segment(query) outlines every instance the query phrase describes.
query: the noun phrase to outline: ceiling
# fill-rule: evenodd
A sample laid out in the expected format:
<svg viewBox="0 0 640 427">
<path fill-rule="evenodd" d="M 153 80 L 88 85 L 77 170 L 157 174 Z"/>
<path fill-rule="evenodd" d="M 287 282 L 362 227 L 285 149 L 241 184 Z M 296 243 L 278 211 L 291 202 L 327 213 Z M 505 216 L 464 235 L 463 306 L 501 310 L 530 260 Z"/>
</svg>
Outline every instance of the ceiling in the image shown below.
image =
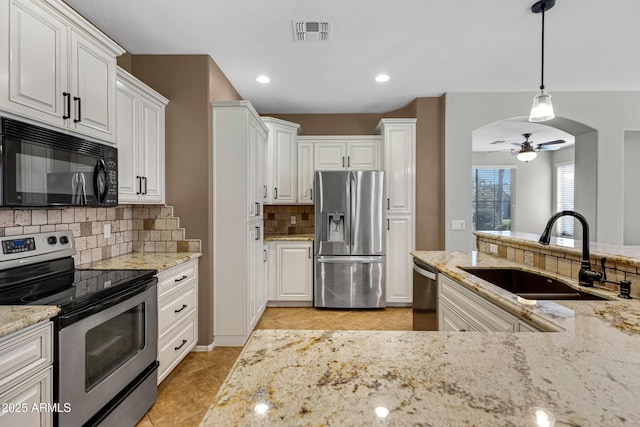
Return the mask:
<svg viewBox="0 0 640 427">
<path fill-rule="evenodd" d="M 472 138 L 472 152 L 493 152 L 519 150 L 524 139 L 522 133 L 531 133 L 529 140 L 534 148 L 541 143 L 563 139 L 566 143 L 546 146 L 544 151 L 554 151 L 575 145 L 575 136 L 584 133 L 583 128 L 578 129 L 572 128 L 566 119 L 555 119 L 545 124 L 528 122 L 528 116 L 518 116 L 495 122 L 473 131 Z"/>
<path fill-rule="evenodd" d="M 417 97 L 442 95 L 447 92 L 520 91 L 537 92 L 540 76 L 540 40 L 541 18 L 530 11 L 532 0 L 321 0 L 276 0 L 268 1 L 242 0 L 65 0 L 73 7 L 133 54 L 210 54 L 243 98 L 251 101 L 260 113 L 380 113 L 402 107 Z M 546 14 L 545 83 L 549 92 L 570 91 L 640 90 L 640 0 L 557 0 L 555 7 Z M 330 42 L 294 42 L 292 20 L 330 20 L 332 30 Z M 373 78 L 382 72 L 392 77 L 387 83 L 376 83 Z M 261 74 L 269 75 L 271 84 L 260 84 L 254 79 Z"/>
</svg>

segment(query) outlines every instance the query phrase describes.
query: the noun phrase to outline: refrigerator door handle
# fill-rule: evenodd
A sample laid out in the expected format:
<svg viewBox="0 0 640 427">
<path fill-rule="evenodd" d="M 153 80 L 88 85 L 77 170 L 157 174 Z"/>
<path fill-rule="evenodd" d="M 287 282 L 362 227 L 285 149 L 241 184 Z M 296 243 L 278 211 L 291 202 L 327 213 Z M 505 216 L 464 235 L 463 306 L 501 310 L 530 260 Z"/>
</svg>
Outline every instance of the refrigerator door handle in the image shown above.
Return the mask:
<svg viewBox="0 0 640 427">
<path fill-rule="evenodd" d="M 354 251 L 355 241 L 355 230 L 359 225 L 356 216 L 356 202 L 357 204 L 356 195 L 356 187 L 357 185 L 356 180 L 356 176 L 354 172 L 349 172 L 349 197 L 349 253 L 352 255 L 357 248 L 356 247 Z"/>
<path fill-rule="evenodd" d="M 384 262 L 382 256 L 361 257 L 339 256 L 323 256 L 321 257 L 316 257 L 316 262 L 321 263 L 345 263 L 352 264 L 356 263 L 365 264 L 376 264 Z"/>
</svg>

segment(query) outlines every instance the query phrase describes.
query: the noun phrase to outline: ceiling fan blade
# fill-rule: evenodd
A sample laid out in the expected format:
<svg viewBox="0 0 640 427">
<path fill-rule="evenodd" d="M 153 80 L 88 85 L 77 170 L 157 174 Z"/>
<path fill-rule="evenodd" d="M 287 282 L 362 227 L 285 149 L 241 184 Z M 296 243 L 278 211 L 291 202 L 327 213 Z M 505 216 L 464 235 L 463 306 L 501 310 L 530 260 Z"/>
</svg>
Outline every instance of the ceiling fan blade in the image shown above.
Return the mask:
<svg viewBox="0 0 640 427">
<path fill-rule="evenodd" d="M 539 146 L 543 146 L 552 145 L 563 144 L 567 141 L 560 139 L 558 140 L 557 140 L 541 143 L 537 145 Z"/>
<path fill-rule="evenodd" d="M 511 145 L 514 145 L 520 147 L 522 146 L 522 143 L 511 143 Z"/>
</svg>

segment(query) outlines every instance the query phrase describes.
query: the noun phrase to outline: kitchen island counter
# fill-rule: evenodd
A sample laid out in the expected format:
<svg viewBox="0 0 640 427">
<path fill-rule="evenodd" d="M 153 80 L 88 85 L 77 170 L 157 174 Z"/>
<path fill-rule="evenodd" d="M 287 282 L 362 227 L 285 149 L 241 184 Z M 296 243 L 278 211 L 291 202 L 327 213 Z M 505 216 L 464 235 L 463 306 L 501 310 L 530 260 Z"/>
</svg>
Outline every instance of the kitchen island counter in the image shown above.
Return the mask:
<svg viewBox="0 0 640 427">
<path fill-rule="evenodd" d="M 533 311 L 560 332 L 518 333 L 351 331 L 294 331 L 258 330 L 254 332 L 222 387 L 216 401 L 202 421 L 202 426 L 223 425 L 501 425 L 532 426 L 531 408 L 544 407 L 557 418 L 556 425 L 603 426 L 640 425 L 640 413 L 634 408 L 640 393 L 640 378 L 637 374 L 640 364 L 640 300 L 587 301 L 543 302 Z M 456 272 L 458 265 L 491 265 L 506 262 L 479 253 L 416 252 L 418 256 L 437 268 L 458 274 L 457 280 L 471 283 L 489 293 L 494 290 L 485 282 Z"/>
<path fill-rule="evenodd" d="M 0 337 L 8 335 L 16 331 L 23 329 L 41 321 L 50 319 L 59 313 L 60 309 L 55 306 L 0 306 Z"/>
</svg>

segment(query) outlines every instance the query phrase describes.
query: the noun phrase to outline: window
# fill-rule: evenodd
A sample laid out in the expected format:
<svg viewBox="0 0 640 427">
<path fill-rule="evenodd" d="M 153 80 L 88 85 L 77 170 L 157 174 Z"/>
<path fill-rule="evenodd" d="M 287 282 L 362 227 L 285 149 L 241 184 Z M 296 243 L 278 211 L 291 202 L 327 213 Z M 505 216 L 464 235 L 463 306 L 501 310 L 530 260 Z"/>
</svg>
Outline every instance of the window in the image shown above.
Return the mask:
<svg viewBox="0 0 640 427">
<path fill-rule="evenodd" d="M 516 181 L 514 168 L 474 167 L 472 182 L 472 207 L 473 229 L 480 231 L 505 230 L 510 231 L 515 229 L 515 189 Z"/>
<path fill-rule="evenodd" d="M 568 210 L 574 210 L 574 171 L 575 167 L 574 163 L 569 163 L 565 164 L 557 165 L 557 211 Z M 569 216 L 559 218 L 557 231 L 560 236 L 574 237 L 574 218 Z"/>
</svg>

